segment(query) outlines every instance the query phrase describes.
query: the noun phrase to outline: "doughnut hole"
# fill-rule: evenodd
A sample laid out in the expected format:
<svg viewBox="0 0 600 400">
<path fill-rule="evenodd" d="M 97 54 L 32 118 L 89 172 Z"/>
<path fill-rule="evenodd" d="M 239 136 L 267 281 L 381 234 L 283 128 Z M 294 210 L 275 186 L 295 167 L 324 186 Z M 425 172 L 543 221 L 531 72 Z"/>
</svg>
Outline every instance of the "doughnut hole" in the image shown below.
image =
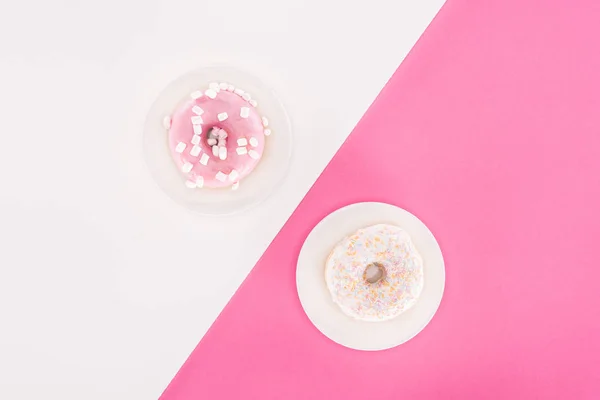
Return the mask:
<svg viewBox="0 0 600 400">
<path fill-rule="evenodd" d="M 383 280 L 386 276 L 386 269 L 382 264 L 375 262 L 376 263 L 371 263 L 367 265 L 363 274 L 363 279 L 369 283 L 374 284 L 378 282 Z"/>
<path fill-rule="evenodd" d="M 220 129 L 223 129 L 219 126 L 215 125 L 211 126 L 207 129 L 205 134 L 202 136 L 204 136 L 204 140 L 206 140 L 217 135 L 214 134 Z M 214 131 L 216 132 L 213 132 Z"/>
<path fill-rule="evenodd" d="M 213 139 L 217 141 L 217 142 L 223 139 L 226 144 L 229 138 L 221 139 L 218 136 L 218 131 L 222 130 L 229 134 L 225 129 L 218 125 L 214 125 L 209 128 L 208 128 L 203 136 L 202 140 L 209 146 L 212 147 L 217 144 L 216 143 L 212 145 L 209 142 L 210 139 Z"/>
</svg>

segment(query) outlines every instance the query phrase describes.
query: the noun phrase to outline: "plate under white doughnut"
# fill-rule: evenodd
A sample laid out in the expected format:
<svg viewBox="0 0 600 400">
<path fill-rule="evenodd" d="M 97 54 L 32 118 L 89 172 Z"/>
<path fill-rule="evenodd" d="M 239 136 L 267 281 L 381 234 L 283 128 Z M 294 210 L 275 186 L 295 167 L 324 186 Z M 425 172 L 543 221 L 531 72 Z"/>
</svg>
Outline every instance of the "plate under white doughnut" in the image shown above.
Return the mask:
<svg viewBox="0 0 600 400">
<path fill-rule="evenodd" d="M 417 334 L 428 324 L 438 308 L 444 291 L 445 277 L 444 262 L 440 247 L 432 233 L 417 217 L 407 211 L 395 206 L 383 203 L 368 202 L 353 204 L 334 211 L 316 225 L 305 240 L 298 259 L 296 277 L 297 288 L 302 307 L 315 327 L 331 340 L 344 346 L 359 350 L 381 350 L 397 346 L 409 340 Z M 423 260 L 423 289 L 414 306 L 392 319 L 378 322 L 359 320 L 346 315 L 332 299 L 324 278 L 325 264 L 332 249 L 345 237 L 362 228 L 378 224 L 388 224 L 397 226 L 407 232 Z"/>
</svg>

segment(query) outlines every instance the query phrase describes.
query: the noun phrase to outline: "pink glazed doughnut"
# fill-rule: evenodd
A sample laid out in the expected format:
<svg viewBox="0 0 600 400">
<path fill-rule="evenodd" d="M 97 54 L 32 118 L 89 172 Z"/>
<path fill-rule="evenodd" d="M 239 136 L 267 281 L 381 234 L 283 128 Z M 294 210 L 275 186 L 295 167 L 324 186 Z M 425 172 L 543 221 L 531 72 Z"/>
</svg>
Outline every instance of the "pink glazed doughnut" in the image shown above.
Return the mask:
<svg viewBox="0 0 600 400">
<path fill-rule="evenodd" d="M 196 91 L 191 94 L 191 99 L 184 102 L 173 112 L 172 116 L 165 118 L 165 126 L 168 130 L 168 142 L 170 151 L 177 166 L 186 177 L 186 186 L 190 188 L 217 188 L 230 187 L 235 190 L 241 180 L 253 171 L 263 155 L 265 144 L 265 136 L 270 135 L 267 118 L 261 116 L 256 109 L 257 104 L 248 93 L 227 83 L 211 83 L 206 91 Z"/>
</svg>

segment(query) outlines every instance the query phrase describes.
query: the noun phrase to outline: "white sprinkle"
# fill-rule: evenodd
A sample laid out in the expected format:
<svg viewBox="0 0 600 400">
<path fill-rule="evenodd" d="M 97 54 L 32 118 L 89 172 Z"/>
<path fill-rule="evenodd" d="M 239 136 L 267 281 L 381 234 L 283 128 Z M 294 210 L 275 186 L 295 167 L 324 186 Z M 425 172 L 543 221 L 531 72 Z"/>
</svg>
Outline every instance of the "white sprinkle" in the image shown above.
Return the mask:
<svg viewBox="0 0 600 400">
<path fill-rule="evenodd" d="M 264 127 L 267 127 L 269 124 L 269 122 L 267 118 L 263 116 L 261 119 L 262 119 L 262 123 Z"/>
<path fill-rule="evenodd" d="M 212 138 L 217 138 L 218 136 L 219 129 L 217 128 L 212 128 L 209 132 L 209 137 Z"/>
<path fill-rule="evenodd" d="M 190 95 L 193 100 L 194 98 L 194 100 L 199 98 L 203 96 L 203 93 L 200 91 L 195 91 L 190 94 Z"/>
<path fill-rule="evenodd" d="M 229 176 L 229 180 L 233 182 L 237 181 L 237 180 L 239 177 L 239 172 L 238 174 L 237 170 L 233 169 L 230 173 Z"/>
<path fill-rule="evenodd" d="M 219 139 L 226 139 L 228 136 L 227 132 L 223 129 L 222 128 L 219 132 Z"/>
<path fill-rule="evenodd" d="M 242 98 L 247 101 L 249 101 L 251 98 L 250 94 L 248 93 L 243 93 Z"/>
<path fill-rule="evenodd" d="M 213 156 L 218 157 L 219 155 L 219 147 L 215 145 L 212 148 L 212 150 Z"/>
<path fill-rule="evenodd" d="M 222 90 L 227 90 L 227 89 L 229 85 L 228 83 L 222 82 L 219 85 L 219 89 Z"/>
<path fill-rule="evenodd" d="M 238 147 L 236 150 L 236 151 L 238 155 L 242 155 L 247 154 L 247 148 L 245 147 Z"/>
<path fill-rule="evenodd" d="M 193 166 L 193 164 L 188 162 L 185 162 L 182 166 L 182 172 L 187 173 L 188 173 L 192 170 Z"/>
<path fill-rule="evenodd" d="M 194 145 L 191 150 L 190 153 L 192 156 L 196 157 L 200 154 L 201 150 L 200 146 Z"/>
<path fill-rule="evenodd" d="M 227 151 L 226 147 L 219 147 L 219 158 L 222 160 L 226 160 L 227 156 Z"/>
<path fill-rule="evenodd" d="M 171 126 L 171 117 L 169 116 L 165 116 L 163 120 L 163 127 L 168 130 L 169 130 Z"/>
<path fill-rule="evenodd" d="M 200 159 L 200 162 L 201 164 L 206 166 L 208 162 L 209 158 L 209 155 L 205 153 L 203 153 Z"/>
<path fill-rule="evenodd" d="M 244 93 L 244 91 L 238 88 L 236 88 L 235 90 L 234 88 L 234 93 L 240 96 L 242 96 Z"/>
<path fill-rule="evenodd" d="M 204 184 L 204 178 L 202 176 L 198 176 L 195 183 L 198 188 L 202 188 Z"/>
<path fill-rule="evenodd" d="M 191 138 L 191 143 L 194 145 L 198 145 L 200 143 L 201 139 L 202 138 L 198 135 L 193 135 L 192 140 Z"/>
<path fill-rule="evenodd" d="M 264 135 L 267 136 L 269 136 L 271 133 L 271 129 L 265 129 L 264 131 Z"/>
<path fill-rule="evenodd" d="M 250 109 L 247 107 L 241 107 L 240 112 L 240 116 L 243 118 L 248 118 Z"/>
<path fill-rule="evenodd" d="M 215 90 L 211 89 L 207 89 L 204 93 L 206 96 L 212 99 L 215 99 L 217 95 L 217 92 Z"/>
<path fill-rule="evenodd" d="M 185 184 L 187 188 L 193 189 L 197 187 L 197 184 L 194 182 L 187 180 L 186 180 Z"/>
<path fill-rule="evenodd" d="M 223 182 L 225 182 L 227 178 L 227 175 L 220 171 L 216 174 L 215 178 L 220 181 Z"/>
<path fill-rule="evenodd" d="M 213 138 L 209 138 L 207 141 L 207 143 L 209 146 L 213 146 L 217 144 L 217 139 Z"/>
<path fill-rule="evenodd" d="M 197 115 L 191 117 L 191 121 L 193 125 L 198 125 L 203 124 L 203 120 L 201 116 Z"/>
<path fill-rule="evenodd" d="M 192 110 L 195 114 L 200 115 L 202 115 L 204 112 L 204 110 L 198 106 L 196 105 L 197 106 L 193 106 Z"/>
<path fill-rule="evenodd" d="M 227 90 L 227 91 L 232 92 L 236 89 L 235 88 L 233 85 L 228 85 Z"/>
<path fill-rule="evenodd" d="M 239 187 L 239 182 L 235 182 L 231 187 L 232 190 L 237 190 Z"/>
<path fill-rule="evenodd" d="M 222 122 L 223 121 L 227 119 L 228 118 L 228 114 L 226 112 L 222 112 L 217 115 L 218 120 Z"/>
<path fill-rule="evenodd" d="M 195 135 L 201 135 L 202 133 L 202 125 L 193 125 L 193 130 Z"/>
<path fill-rule="evenodd" d="M 258 141 L 255 137 L 251 137 L 249 141 L 250 145 L 253 147 L 257 147 L 258 145 Z"/>
<path fill-rule="evenodd" d="M 178 153 L 182 153 L 185 149 L 187 145 L 183 142 L 180 142 L 176 145 L 175 150 Z"/>
<path fill-rule="evenodd" d="M 209 84 L 209 88 L 216 92 L 219 92 L 220 88 L 218 83 L 214 82 L 213 82 Z"/>
<path fill-rule="evenodd" d="M 224 139 L 220 139 L 222 138 L 218 139 L 218 146 L 226 146 L 226 140 Z"/>
<path fill-rule="evenodd" d="M 249 152 L 248 150 L 248 154 L 251 158 L 255 159 L 258 159 L 260 157 L 258 152 L 254 151 L 255 150 L 250 150 Z"/>
<path fill-rule="evenodd" d="M 249 104 L 253 106 L 253 107 L 257 107 L 257 105 L 258 105 L 256 100 L 252 99 L 250 101 L 249 99 Z"/>
<path fill-rule="evenodd" d="M 240 146 L 245 146 L 249 143 L 248 142 L 246 138 L 241 138 L 237 139 L 237 145 Z"/>
</svg>

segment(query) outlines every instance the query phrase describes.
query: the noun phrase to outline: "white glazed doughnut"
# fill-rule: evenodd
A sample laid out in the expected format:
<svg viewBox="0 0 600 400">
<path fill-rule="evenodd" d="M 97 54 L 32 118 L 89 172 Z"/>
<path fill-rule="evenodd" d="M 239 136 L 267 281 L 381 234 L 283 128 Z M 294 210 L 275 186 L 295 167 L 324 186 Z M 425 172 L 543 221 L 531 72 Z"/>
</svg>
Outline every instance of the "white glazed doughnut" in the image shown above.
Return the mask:
<svg viewBox="0 0 600 400">
<path fill-rule="evenodd" d="M 383 321 L 396 317 L 413 306 L 416 302 L 423 289 L 423 261 L 407 233 L 398 227 L 384 224 L 379 224 L 360 229 L 337 244 L 327 258 L 325 270 L 325 279 L 333 300 L 345 314 L 356 319 L 368 321 Z"/>
</svg>

